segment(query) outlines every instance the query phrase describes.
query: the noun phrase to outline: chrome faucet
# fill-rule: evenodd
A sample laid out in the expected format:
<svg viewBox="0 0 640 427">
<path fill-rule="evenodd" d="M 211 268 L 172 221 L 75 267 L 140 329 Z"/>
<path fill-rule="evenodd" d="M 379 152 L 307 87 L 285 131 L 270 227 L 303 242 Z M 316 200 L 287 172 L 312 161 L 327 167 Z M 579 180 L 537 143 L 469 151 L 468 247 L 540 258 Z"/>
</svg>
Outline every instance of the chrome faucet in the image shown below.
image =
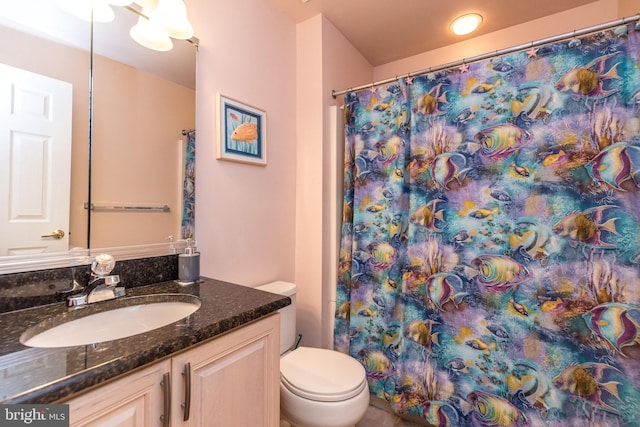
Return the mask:
<svg viewBox="0 0 640 427">
<path fill-rule="evenodd" d="M 68 297 L 68 306 L 73 307 L 78 307 L 97 302 L 114 299 L 125 295 L 125 288 L 116 286 L 120 281 L 119 275 L 109 275 L 115 266 L 115 260 L 112 255 L 104 254 L 99 254 L 92 263 L 92 272 L 90 281 L 79 294 Z"/>
</svg>

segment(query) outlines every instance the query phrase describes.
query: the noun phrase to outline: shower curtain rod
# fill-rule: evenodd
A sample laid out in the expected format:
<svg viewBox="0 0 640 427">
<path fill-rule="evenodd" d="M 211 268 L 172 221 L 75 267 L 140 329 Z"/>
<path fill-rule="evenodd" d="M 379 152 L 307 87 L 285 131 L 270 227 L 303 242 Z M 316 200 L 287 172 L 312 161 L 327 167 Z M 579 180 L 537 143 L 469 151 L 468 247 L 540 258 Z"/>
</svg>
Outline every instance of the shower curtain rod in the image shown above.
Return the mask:
<svg viewBox="0 0 640 427">
<path fill-rule="evenodd" d="M 429 68 L 383 80 L 339 91 L 332 90 L 332 96 L 335 100 L 337 96 L 350 92 L 359 91 L 395 81 L 401 77 L 411 77 L 458 67 L 463 65 L 522 50 L 535 47 L 569 38 L 573 38 L 587 34 L 626 24 L 629 22 L 640 20 L 640 13 L 632 16 L 623 18 L 617 20 L 594 26 L 535 41 L 472 57 Z"/>
</svg>

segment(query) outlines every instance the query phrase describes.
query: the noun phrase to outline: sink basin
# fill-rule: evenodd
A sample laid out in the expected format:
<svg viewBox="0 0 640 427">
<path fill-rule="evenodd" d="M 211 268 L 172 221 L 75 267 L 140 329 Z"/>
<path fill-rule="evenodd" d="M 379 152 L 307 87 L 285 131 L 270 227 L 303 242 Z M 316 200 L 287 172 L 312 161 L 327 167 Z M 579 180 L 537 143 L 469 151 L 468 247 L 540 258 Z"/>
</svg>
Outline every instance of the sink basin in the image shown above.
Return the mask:
<svg viewBox="0 0 640 427">
<path fill-rule="evenodd" d="M 31 347 L 48 348 L 84 345 L 124 338 L 153 330 L 178 321 L 190 315 L 199 309 L 200 301 L 196 296 L 181 294 L 163 294 L 149 296 L 125 298 L 118 300 L 113 300 L 106 303 L 98 303 L 79 310 L 71 311 L 47 320 L 23 333 L 19 340 L 23 345 Z"/>
</svg>

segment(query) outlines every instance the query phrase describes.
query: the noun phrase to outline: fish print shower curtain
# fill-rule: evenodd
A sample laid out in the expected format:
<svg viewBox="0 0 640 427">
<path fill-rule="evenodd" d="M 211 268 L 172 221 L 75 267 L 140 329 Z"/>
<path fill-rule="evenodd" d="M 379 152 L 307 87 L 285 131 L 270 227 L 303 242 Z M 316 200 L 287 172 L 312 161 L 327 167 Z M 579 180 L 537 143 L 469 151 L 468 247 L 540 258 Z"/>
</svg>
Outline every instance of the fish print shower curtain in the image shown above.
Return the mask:
<svg viewBox="0 0 640 427">
<path fill-rule="evenodd" d="M 640 28 L 630 24 L 593 34 L 416 77 L 409 77 L 345 96 L 346 131 L 344 216 L 340 254 L 335 336 L 335 348 L 358 359 L 365 366 L 371 394 L 387 401 L 397 413 L 415 415 L 436 426 L 639 426 L 640 417 Z"/>
<path fill-rule="evenodd" d="M 185 147 L 184 177 L 183 182 L 183 198 L 181 228 L 181 239 L 194 238 L 195 212 L 195 137 L 196 135 L 195 130 L 187 131 L 187 143 Z"/>
</svg>

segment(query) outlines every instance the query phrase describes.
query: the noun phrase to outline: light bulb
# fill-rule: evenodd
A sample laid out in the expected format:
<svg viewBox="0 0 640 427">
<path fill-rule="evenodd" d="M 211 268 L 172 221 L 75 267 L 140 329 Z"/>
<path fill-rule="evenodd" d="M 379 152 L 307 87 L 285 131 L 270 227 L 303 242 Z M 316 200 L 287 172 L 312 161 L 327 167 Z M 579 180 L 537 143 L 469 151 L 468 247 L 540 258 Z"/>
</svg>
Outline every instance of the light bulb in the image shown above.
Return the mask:
<svg viewBox="0 0 640 427">
<path fill-rule="evenodd" d="M 454 34 L 459 35 L 463 35 L 468 34 L 475 30 L 479 26 L 482 21 L 482 16 L 478 14 L 472 13 L 463 15 L 455 19 L 450 25 L 450 29 Z"/>
<path fill-rule="evenodd" d="M 150 49 L 158 51 L 170 51 L 173 47 L 173 43 L 165 30 L 153 22 L 143 17 L 139 17 L 136 25 L 130 29 L 130 36 L 139 44 Z"/>
<path fill-rule="evenodd" d="M 186 6 L 182 0 L 159 0 L 157 8 L 151 12 L 150 20 L 155 22 L 166 30 L 169 36 L 178 39 L 187 39 L 192 37 L 194 33 L 193 28 L 188 19 Z"/>
</svg>

